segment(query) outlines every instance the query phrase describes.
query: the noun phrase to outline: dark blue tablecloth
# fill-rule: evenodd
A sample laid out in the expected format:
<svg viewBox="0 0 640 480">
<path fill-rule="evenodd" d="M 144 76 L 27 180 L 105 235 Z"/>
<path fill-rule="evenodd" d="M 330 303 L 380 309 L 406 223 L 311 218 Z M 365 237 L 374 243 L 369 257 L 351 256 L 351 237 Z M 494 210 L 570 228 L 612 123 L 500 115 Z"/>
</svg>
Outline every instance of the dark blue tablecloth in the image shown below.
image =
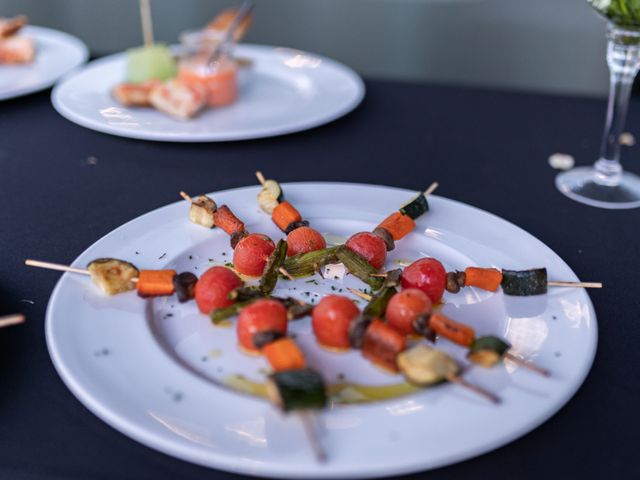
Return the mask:
<svg viewBox="0 0 640 480">
<path fill-rule="evenodd" d="M 332 180 L 385 184 L 417 190 L 435 178 L 442 184 L 437 193 L 488 210 L 524 228 L 555 250 L 583 278 L 604 281 L 606 289 L 590 292 L 600 324 L 598 355 L 588 379 L 569 404 L 542 426 L 509 445 L 473 460 L 406 478 L 452 479 L 505 478 L 522 480 L 548 478 L 640 478 L 640 463 L 637 459 L 640 394 L 640 336 L 638 274 L 640 251 L 640 210 L 606 211 L 579 205 L 560 195 L 553 186 L 554 172 L 546 161 L 552 152 L 571 152 L 579 164 L 591 164 L 597 155 L 605 108 L 604 101 L 597 100 L 369 81 L 366 100 L 355 112 L 329 125 L 285 137 L 237 143 L 209 144 L 164 144 L 122 139 L 88 131 L 63 119 L 51 108 L 48 92 L 0 103 L 0 314 L 22 311 L 28 316 L 28 323 L 0 331 L 0 479 L 153 479 L 240 478 L 231 474 L 196 467 L 146 448 L 102 423 L 73 397 L 56 374 L 47 353 L 44 336 L 44 312 L 58 274 L 22 266 L 27 257 L 69 262 L 94 241 L 123 223 L 143 213 L 176 200 L 176 191 L 204 192 L 251 184 L 257 168 L 282 181 Z M 626 149 L 623 163 L 631 170 L 640 171 L 638 148 Z M 637 134 L 640 126 L 640 103 L 633 102 L 628 130 Z"/>
</svg>

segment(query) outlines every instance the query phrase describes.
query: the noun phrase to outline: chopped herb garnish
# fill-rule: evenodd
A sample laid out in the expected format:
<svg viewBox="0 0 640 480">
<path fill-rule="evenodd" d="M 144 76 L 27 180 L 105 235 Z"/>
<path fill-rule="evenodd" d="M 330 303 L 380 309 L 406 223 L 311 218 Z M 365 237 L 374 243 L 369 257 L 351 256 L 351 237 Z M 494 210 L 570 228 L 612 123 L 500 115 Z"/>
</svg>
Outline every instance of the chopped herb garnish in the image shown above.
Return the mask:
<svg viewBox="0 0 640 480">
<path fill-rule="evenodd" d="M 318 284 L 317 280 L 313 279 L 309 280 L 308 280 L 304 283 L 309 283 L 313 284 L 318 285 Z"/>
<path fill-rule="evenodd" d="M 338 373 L 337 378 L 338 380 L 342 381 L 346 379 L 346 375 L 343 373 Z"/>
<path fill-rule="evenodd" d="M 222 252 L 222 255 L 225 256 L 226 256 L 226 252 Z"/>
<path fill-rule="evenodd" d="M 224 265 L 227 267 L 232 268 L 234 268 L 234 264 L 230 262 L 226 262 Z"/>
<path fill-rule="evenodd" d="M 332 285 L 331 288 L 332 291 L 336 291 L 336 287 Z"/>
<path fill-rule="evenodd" d="M 192 260 L 193 258 L 192 254 L 191 256 L 190 254 L 188 257 L 189 260 Z"/>
<path fill-rule="evenodd" d="M 162 259 L 166 256 L 166 252 L 162 254 L 158 259 Z"/>
<path fill-rule="evenodd" d="M 339 276 L 335 275 L 334 276 L 334 280 L 338 280 L 339 278 Z"/>
</svg>

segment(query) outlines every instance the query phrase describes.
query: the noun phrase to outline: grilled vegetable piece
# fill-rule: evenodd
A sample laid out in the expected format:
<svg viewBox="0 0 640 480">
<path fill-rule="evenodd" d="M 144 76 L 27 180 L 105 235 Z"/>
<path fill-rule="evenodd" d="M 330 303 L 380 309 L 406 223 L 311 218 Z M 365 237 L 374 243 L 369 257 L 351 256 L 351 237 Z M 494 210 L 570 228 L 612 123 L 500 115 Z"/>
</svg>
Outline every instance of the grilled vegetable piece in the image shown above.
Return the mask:
<svg viewBox="0 0 640 480">
<path fill-rule="evenodd" d="M 275 224 L 285 233 L 287 229 L 292 223 L 298 222 L 302 220 L 300 213 L 287 201 L 283 201 L 276 206 L 272 212 L 272 219 Z"/>
<path fill-rule="evenodd" d="M 267 386 L 267 394 L 270 400 L 277 406 L 286 412 L 296 410 L 302 410 L 321 409 L 325 407 L 327 403 L 327 395 L 324 381 L 319 373 L 309 368 L 290 370 L 274 373 L 268 377 Z"/>
<path fill-rule="evenodd" d="M 546 268 L 533 269 L 520 271 L 508 270 L 502 270 L 503 279 L 502 280 L 502 287 L 504 294 L 516 296 L 526 296 L 544 294 L 547 292 L 547 273 Z"/>
<path fill-rule="evenodd" d="M 350 273 L 351 273 L 366 283 L 369 284 L 374 291 L 380 289 L 383 283 L 383 279 L 379 277 L 374 277 L 370 276 L 378 272 L 365 258 L 351 250 L 344 245 L 336 247 L 336 255 L 339 261 L 343 263 Z"/>
<path fill-rule="evenodd" d="M 214 215 L 217 209 L 217 206 L 214 200 L 204 194 L 195 198 L 191 204 L 189 215 L 189 219 L 194 223 L 201 225 L 206 228 L 212 228 L 216 226 Z"/>
<path fill-rule="evenodd" d="M 384 241 L 387 251 L 392 251 L 395 247 L 394 239 L 392 235 L 386 228 L 378 226 L 373 231 L 374 234 L 379 237 Z"/>
<path fill-rule="evenodd" d="M 224 320 L 232 317 L 238 315 L 242 308 L 247 306 L 256 301 L 256 299 L 251 299 L 243 301 L 239 301 L 228 306 L 224 307 L 215 308 L 209 312 L 209 316 L 215 326 Z"/>
<path fill-rule="evenodd" d="M 446 275 L 446 283 L 445 287 L 448 292 L 453 293 L 458 293 L 463 286 L 465 286 L 465 273 L 457 271 L 455 272 L 448 272 Z"/>
<path fill-rule="evenodd" d="M 285 269 L 291 276 L 298 277 L 312 275 L 325 265 L 333 263 L 338 263 L 339 261 L 336 255 L 336 251 L 338 247 L 331 247 L 303 254 L 297 255 L 287 258 L 284 264 Z"/>
<path fill-rule="evenodd" d="M 265 356 L 271 367 L 276 372 L 280 371 L 301 369 L 305 368 L 306 364 L 304 356 L 301 350 L 291 338 L 284 337 L 267 344 L 262 347 L 262 352 Z"/>
<path fill-rule="evenodd" d="M 445 289 L 447 279 L 445 269 L 441 262 L 434 258 L 422 258 L 412 263 L 404 269 L 402 277 L 402 288 L 416 288 L 420 289 L 426 293 L 434 304 L 438 303 L 441 299 Z"/>
<path fill-rule="evenodd" d="M 375 318 L 366 330 L 363 339 L 362 350 L 363 356 L 384 369 L 394 372 L 398 372 L 397 358 L 398 354 L 403 351 L 406 347 L 405 337 L 388 325 Z"/>
<path fill-rule="evenodd" d="M 378 317 L 382 318 L 385 314 L 388 304 L 391 299 L 397 292 L 396 286 L 399 286 L 402 273 L 402 269 L 395 269 L 387 273 L 382 286 L 379 291 L 374 294 L 372 298 L 364 309 L 363 314 L 372 317 Z"/>
<path fill-rule="evenodd" d="M 262 188 L 258 194 L 258 203 L 261 209 L 270 216 L 279 203 L 284 201 L 284 196 L 281 188 L 278 182 L 274 180 L 266 180 L 263 185 Z"/>
<path fill-rule="evenodd" d="M 282 338 L 285 336 L 281 331 L 271 330 L 261 331 L 255 334 L 253 338 L 253 343 L 257 348 L 261 349 L 265 346 Z"/>
<path fill-rule="evenodd" d="M 385 242 L 378 236 L 370 232 L 358 232 L 350 237 L 345 243 L 346 248 L 358 254 L 362 257 L 376 270 L 382 268 L 386 260 L 387 250 Z"/>
<path fill-rule="evenodd" d="M 348 336 L 351 347 L 357 349 L 361 349 L 363 345 L 365 332 L 373 320 L 373 318 L 365 315 L 361 315 L 356 318 L 349 323 Z"/>
<path fill-rule="evenodd" d="M 485 336 L 476 339 L 471 345 L 468 352 L 467 357 L 471 362 L 475 363 L 487 368 L 491 367 L 501 360 L 503 356 L 511 347 L 511 345 L 498 337 L 492 336 Z"/>
<path fill-rule="evenodd" d="M 303 303 L 301 304 L 296 304 L 288 307 L 287 312 L 287 316 L 288 320 L 297 320 L 305 317 L 313 313 L 314 305 Z"/>
<path fill-rule="evenodd" d="M 326 242 L 323 236 L 316 230 L 307 226 L 302 225 L 297 227 L 287 235 L 287 239 L 288 247 L 287 256 L 292 256 L 326 248 Z M 297 222 L 301 224 L 305 222 Z"/>
<path fill-rule="evenodd" d="M 261 291 L 259 287 L 253 285 L 251 286 L 242 286 L 235 289 L 229 293 L 227 299 L 235 301 L 243 301 L 247 300 L 252 299 L 264 298 L 265 296 Z"/>
<path fill-rule="evenodd" d="M 113 295 L 135 289 L 137 285 L 132 281 L 139 276 L 139 270 L 131 263 L 112 258 L 99 258 L 89 263 L 87 267 L 91 275 L 92 281 L 104 291 L 108 295 Z"/>
<path fill-rule="evenodd" d="M 283 265 L 287 255 L 288 248 L 287 241 L 280 239 L 276 245 L 275 250 L 270 255 L 264 268 L 264 270 L 259 283 L 259 288 L 262 293 L 266 295 L 271 293 L 275 287 L 279 276 L 279 270 Z"/>
<path fill-rule="evenodd" d="M 463 346 L 469 347 L 475 339 L 475 332 L 471 327 L 457 322 L 440 313 L 432 313 L 429 319 L 428 326 L 441 336 L 446 338 L 453 342 Z"/>
<path fill-rule="evenodd" d="M 183 303 L 195 298 L 195 289 L 198 279 L 196 275 L 190 272 L 183 272 L 174 276 L 173 281 L 175 291 L 178 298 L 179 302 Z"/>
<path fill-rule="evenodd" d="M 229 306 L 234 302 L 229 297 L 231 292 L 243 286 L 243 282 L 233 270 L 222 266 L 213 266 L 206 271 L 200 278 L 196 284 L 195 289 L 195 299 L 200 312 L 208 315 L 212 310 Z"/>
<path fill-rule="evenodd" d="M 422 345 L 417 345 L 399 354 L 397 361 L 399 368 L 410 383 L 420 386 L 427 386 L 442 382 L 458 374 L 459 368 L 455 361 L 444 352 Z"/>
<path fill-rule="evenodd" d="M 397 211 L 396 211 L 383 220 L 378 226 L 378 228 L 382 228 L 389 232 L 395 241 L 402 239 L 402 238 L 413 231 L 416 225 L 414 220 L 410 216 Z"/>
<path fill-rule="evenodd" d="M 172 295 L 175 290 L 173 280 L 176 275 L 176 270 L 141 270 L 138 279 L 136 286 L 137 291 L 139 296 L 144 298 L 151 297 Z"/>
<path fill-rule="evenodd" d="M 288 235 L 289 234 L 295 230 L 301 227 L 309 227 L 310 223 L 306 220 L 302 220 L 291 223 L 285 230 L 284 233 Z"/>
<path fill-rule="evenodd" d="M 236 247 L 239 242 L 244 238 L 250 234 L 244 230 L 241 231 L 237 231 L 231 234 L 230 237 L 230 244 L 231 248 L 235 250 Z"/>
<path fill-rule="evenodd" d="M 391 298 L 386 309 L 385 316 L 388 324 L 404 335 L 408 335 L 415 334 L 414 322 L 421 316 L 430 316 L 432 309 L 432 304 L 427 294 L 418 289 L 410 288 L 402 291 Z M 419 333 L 424 334 L 424 332 Z"/>
<path fill-rule="evenodd" d="M 429 321 L 432 313 L 433 312 L 430 311 L 420 314 L 413 320 L 412 325 L 415 332 L 424 337 L 430 342 L 435 343 L 437 335 L 435 331 L 429 325 Z"/>
<path fill-rule="evenodd" d="M 499 270 L 492 268 L 487 268 L 469 267 L 465 269 L 464 282 L 464 286 L 473 286 L 489 291 L 496 291 L 500 286 L 503 279 L 503 275 Z"/>
<path fill-rule="evenodd" d="M 214 223 L 228 234 L 232 235 L 237 232 L 242 232 L 245 230 L 245 226 L 243 222 L 236 217 L 227 205 L 223 205 L 214 212 Z"/>
<path fill-rule="evenodd" d="M 428 201 L 424 193 L 419 193 L 415 198 L 405 205 L 399 209 L 400 212 L 408 216 L 414 220 L 429 210 L 429 206 Z"/>
</svg>

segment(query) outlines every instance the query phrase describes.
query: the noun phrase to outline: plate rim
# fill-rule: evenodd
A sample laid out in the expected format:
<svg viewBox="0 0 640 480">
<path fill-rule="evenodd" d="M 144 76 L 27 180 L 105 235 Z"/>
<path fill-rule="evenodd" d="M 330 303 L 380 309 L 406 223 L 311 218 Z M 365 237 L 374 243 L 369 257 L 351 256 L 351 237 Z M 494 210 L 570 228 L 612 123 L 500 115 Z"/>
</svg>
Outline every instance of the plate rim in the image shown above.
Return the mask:
<svg viewBox="0 0 640 480">
<path fill-rule="evenodd" d="M 0 101 L 5 101 L 39 92 L 47 89 L 53 86 L 62 79 L 86 63 L 89 57 L 89 50 L 86 44 L 79 38 L 66 32 L 60 30 L 34 25 L 28 25 L 24 28 L 32 32 L 36 35 L 42 34 L 57 37 L 63 40 L 69 45 L 81 52 L 81 58 L 75 65 L 59 75 L 53 78 L 30 87 L 23 87 L 17 88 L 7 93 L 0 92 Z"/>
<path fill-rule="evenodd" d="M 463 455 L 452 454 L 437 461 L 424 460 L 378 468 L 374 471 L 363 469 L 362 473 L 355 473 L 347 467 L 343 470 L 325 472 L 320 465 L 316 471 L 299 471 L 287 464 L 269 464 L 267 472 L 250 462 L 238 463 L 232 457 L 213 451 L 205 458 L 174 441 L 167 441 L 157 437 L 143 428 L 128 422 L 124 416 L 111 412 L 105 408 L 87 392 L 67 373 L 56 349 L 52 329 L 52 311 L 55 298 L 67 274 L 66 272 L 57 281 L 48 302 L 45 319 L 45 330 L 46 344 L 54 367 L 63 382 L 76 398 L 91 412 L 114 429 L 141 444 L 174 458 L 208 468 L 222 470 L 238 474 L 252 475 L 268 478 L 376 478 L 428 471 L 469 460 L 507 445 L 533 431 L 563 409 L 583 385 L 591 371 L 597 350 L 599 334 L 597 316 L 589 294 L 585 291 L 586 303 L 589 309 L 592 335 L 585 351 L 584 363 L 578 375 L 574 376 L 575 383 L 560 396 L 555 406 L 533 421 L 503 437 L 492 442 L 483 444 L 473 449 L 467 449 Z M 504 218 L 475 206 L 450 198 L 434 195 L 439 198 L 503 222 L 534 240 L 549 251 L 577 278 L 570 266 L 551 248 L 535 236 Z M 387 189 L 412 195 L 415 190 L 378 184 L 349 182 L 283 182 L 283 187 L 290 185 L 313 187 L 317 186 L 370 187 Z M 113 235 L 139 219 L 173 207 L 183 201 L 177 200 L 144 213 L 113 229 L 94 242 L 75 258 L 72 264 L 108 236 Z M 207 193 L 213 195 L 254 190 L 257 186 L 242 186 Z M 208 383 L 203 378 L 193 375 L 199 382 Z M 163 354 L 170 356 L 164 349 Z"/>
<path fill-rule="evenodd" d="M 130 130 L 120 130 L 76 112 L 61 100 L 61 92 L 67 80 L 72 80 L 87 69 L 100 66 L 104 63 L 118 62 L 127 52 L 119 52 L 102 57 L 87 63 L 85 67 L 66 76 L 57 83 L 51 93 L 51 102 L 55 110 L 63 117 L 78 126 L 102 133 L 123 138 L 171 143 L 214 143 L 223 142 L 246 141 L 287 135 L 312 129 L 332 122 L 346 115 L 356 109 L 362 102 L 366 93 L 366 87 L 362 78 L 354 69 L 343 63 L 322 55 L 290 47 L 243 43 L 237 47 L 274 52 L 281 50 L 304 53 L 320 59 L 334 69 L 346 74 L 356 87 L 356 93 L 349 101 L 329 114 L 324 115 L 309 121 L 299 122 L 294 126 L 276 128 L 270 127 L 257 130 L 249 134 L 236 131 L 223 135 L 218 135 L 214 132 L 210 132 L 189 136 L 183 134 L 167 136 L 167 133 Z"/>
</svg>

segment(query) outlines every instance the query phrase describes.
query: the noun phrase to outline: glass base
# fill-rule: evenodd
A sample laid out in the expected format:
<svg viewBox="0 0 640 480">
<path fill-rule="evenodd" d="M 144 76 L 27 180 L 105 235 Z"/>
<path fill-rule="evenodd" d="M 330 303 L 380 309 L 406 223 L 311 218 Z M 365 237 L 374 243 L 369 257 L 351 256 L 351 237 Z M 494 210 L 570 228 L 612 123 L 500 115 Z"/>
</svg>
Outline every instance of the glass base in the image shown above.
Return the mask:
<svg viewBox="0 0 640 480">
<path fill-rule="evenodd" d="M 556 187 L 564 194 L 570 198 L 579 202 L 596 207 L 611 209 L 628 209 L 640 207 L 640 177 L 630 172 L 621 172 L 620 181 L 617 185 L 604 185 L 595 181 L 595 171 L 593 167 L 578 167 L 571 170 L 558 174 L 555 180 Z"/>
</svg>

